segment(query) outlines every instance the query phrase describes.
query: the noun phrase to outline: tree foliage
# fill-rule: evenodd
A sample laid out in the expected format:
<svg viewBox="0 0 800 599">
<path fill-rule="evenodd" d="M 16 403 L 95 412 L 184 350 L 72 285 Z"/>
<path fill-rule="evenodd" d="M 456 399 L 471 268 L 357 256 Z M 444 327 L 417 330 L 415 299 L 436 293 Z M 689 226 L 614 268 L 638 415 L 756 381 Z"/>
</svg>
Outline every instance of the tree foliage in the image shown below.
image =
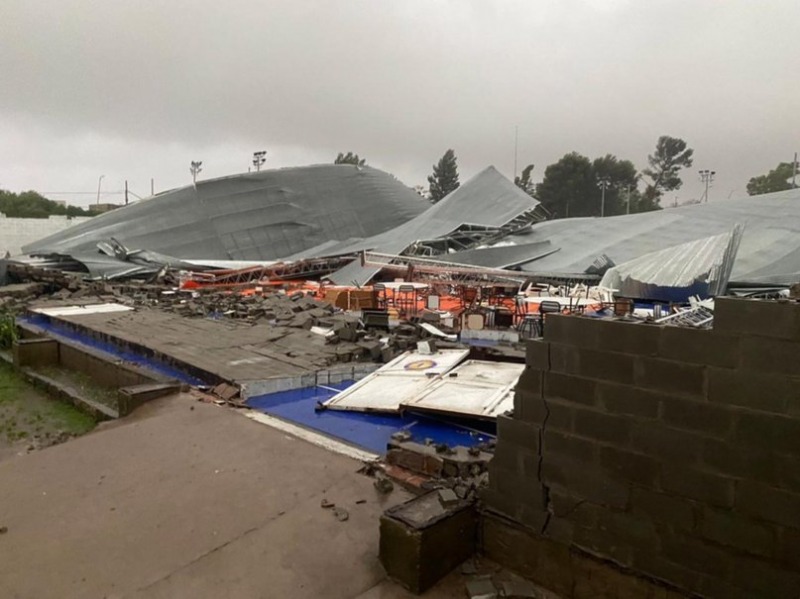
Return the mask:
<svg viewBox="0 0 800 599">
<path fill-rule="evenodd" d="M 749 195 L 758 195 L 787 190 L 792 188 L 791 180 L 794 169 L 792 163 L 782 162 L 775 168 L 765 175 L 757 176 L 750 179 L 746 188 Z"/>
<path fill-rule="evenodd" d="M 593 160 L 573 151 L 546 168 L 543 181 L 537 187 L 537 198 L 552 215 L 557 218 L 587 216 L 600 216 L 602 207 L 602 192 L 598 185 L 598 180 L 607 179 L 609 184 L 605 192 L 605 207 L 604 214 L 608 216 L 626 213 L 627 194 L 630 192 L 631 201 L 630 212 L 644 211 L 647 207 L 641 201 L 637 186 L 639 176 L 633 163 L 627 160 L 621 160 L 610 154 Z"/>
<path fill-rule="evenodd" d="M 0 189 L 0 212 L 8 217 L 23 218 L 47 218 L 51 215 L 82 216 L 92 216 L 93 214 L 88 211 L 75 206 L 65 206 L 44 197 L 34 191 L 28 191 L 16 193 Z"/>
<path fill-rule="evenodd" d="M 346 154 L 340 152 L 336 158 L 333 164 L 349 164 L 357 166 L 365 166 L 365 159 L 360 159 L 358 155 L 348 151 Z"/>
<path fill-rule="evenodd" d="M 648 161 L 650 168 L 644 170 L 643 174 L 650 179 L 645 190 L 645 196 L 650 203 L 657 204 L 658 200 L 665 191 L 672 191 L 678 189 L 682 186 L 682 181 L 679 175 L 681 168 L 690 168 L 693 163 L 693 149 L 689 148 L 684 140 L 668 136 L 660 136 L 657 142 L 654 154 L 648 156 Z"/>
<path fill-rule="evenodd" d="M 457 189 L 460 185 L 457 165 L 457 160 L 453 149 L 448 149 L 436 165 L 433 165 L 433 173 L 428 177 L 429 191 L 432 202 L 436 203 L 453 191 Z"/>
<path fill-rule="evenodd" d="M 530 196 L 535 197 L 536 190 L 536 186 L 531 179 L 531 175 L 534 168 L 534 164 L 530 164 L 524 168 L 520 176 L 516 176 L 514 181 L 517 186 Z"/>
</svg>

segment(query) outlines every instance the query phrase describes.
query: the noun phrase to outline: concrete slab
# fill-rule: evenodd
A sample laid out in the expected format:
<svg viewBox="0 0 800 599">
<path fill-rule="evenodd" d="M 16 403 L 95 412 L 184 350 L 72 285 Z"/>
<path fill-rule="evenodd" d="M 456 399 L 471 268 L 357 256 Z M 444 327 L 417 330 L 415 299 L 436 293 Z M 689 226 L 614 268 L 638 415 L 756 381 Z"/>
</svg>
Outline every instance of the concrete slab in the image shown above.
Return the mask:
<svg viewBox="0 0 800 599">
<path fill-rule="evenodd" d="M 9 528 L 0 538 L 0 597 L 196 597 L 405 597 L 392 590 L 381 590 L 385 575 L 378 561 L 378 517 L 385 508 L 409 497 L 400 489 L 385 497 L 377 494 L 370 479 L 356 473 L 360 462 L 327 451 L 241 416 L 230 409 L 196 402 L 189 396 L 177 396 L 148 403 L 126 420 L 100 426 L 97 432 L 59 446 L 0 462 L 0 525 Z M 323 498 L 349 510 L 350 518 L 343 523 L 319 505 Z"/>
</svg>

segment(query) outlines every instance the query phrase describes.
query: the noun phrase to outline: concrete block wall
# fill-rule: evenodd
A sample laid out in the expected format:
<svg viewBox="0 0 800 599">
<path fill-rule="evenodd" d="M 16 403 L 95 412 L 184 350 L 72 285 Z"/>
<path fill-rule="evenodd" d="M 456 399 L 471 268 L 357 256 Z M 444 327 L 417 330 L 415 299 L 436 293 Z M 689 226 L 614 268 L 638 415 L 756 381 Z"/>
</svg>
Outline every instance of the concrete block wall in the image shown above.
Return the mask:
<svg viewBox="0 0 800 599">
<path fill-rule="evenodd" d="M 497 451 L 490 465 L 490 486 L 484 497 L 487 508 L 525 526 L 532 536 L 599 557 L 634 575 L 654 579 L 690 593 L 714 598 L 798 596 L 800 585 L 800 303 L 718 298 L 713 331 L 556 315 L 548 317 L 544 340 L 529 342 L 526 369 L 517 386 L 513 416 L 499 418 Z M 547 587 L 548 571 L 526 572 Z"/>
<path fill-rule="evenodd" d="M 53 215 L 46 219 L 24 218 L 10 218 L 0 213 L 0 259 L 8 252 L 13 256 L 19 254 L 23 246 L 90 219 L 92 217 L 75 217 L 69 218 L 65 216 Z"/>
</svg>

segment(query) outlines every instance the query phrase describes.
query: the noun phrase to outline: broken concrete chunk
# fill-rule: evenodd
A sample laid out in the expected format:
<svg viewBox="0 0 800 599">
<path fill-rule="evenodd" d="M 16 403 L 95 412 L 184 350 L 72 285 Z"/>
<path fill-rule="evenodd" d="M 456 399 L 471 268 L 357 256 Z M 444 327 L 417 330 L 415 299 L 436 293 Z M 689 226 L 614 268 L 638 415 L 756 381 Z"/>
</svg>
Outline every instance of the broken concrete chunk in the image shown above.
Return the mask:
<svg viewBox="0 0 800 599">
<path fill-rule="evenodd" d="M 349 513 L 346 509 L 338 507 L 333 508 L 333 513 L 338 520 L 343 522 L 349 520 Z"/>
<path fill-rule="evenodd" d="M 497 589 L 491 579 L 492 578 L 477 578 L 467 582 L 466 585 L 467 593 L 470 599 L 496 599 L 498 595 Z"/>
<path fill-rule="evenodd" d="M 444 507 L 450 507 L 459 503 L 459 498 L 455 492 L 451 489 L 442 489 L 438 491 L 439 500 L 440 504 Z"/>
<path fill-rule="evenodd" d="M 386 478 L 379 478 L 374 482 L 374 486 L 379 492 L 383 494 L 387 494 L 393 491 L 394 487 L 392 481 Z"/>
<path fill-rule="evenodd" d="M 514 580 L 510 581 L 501 582 L 501 588 L 503 597 L 517 599 L 540 599 L 542 595 L 533 584 L 525 580 Z"/>
<path fill-rule="evenodd" d="M 327 509 L 334 507 L 335 505 L 334 503 L 330 502 L 325 498 L 323 498 L 320 505 L 322 508 Z"/>
</svg>

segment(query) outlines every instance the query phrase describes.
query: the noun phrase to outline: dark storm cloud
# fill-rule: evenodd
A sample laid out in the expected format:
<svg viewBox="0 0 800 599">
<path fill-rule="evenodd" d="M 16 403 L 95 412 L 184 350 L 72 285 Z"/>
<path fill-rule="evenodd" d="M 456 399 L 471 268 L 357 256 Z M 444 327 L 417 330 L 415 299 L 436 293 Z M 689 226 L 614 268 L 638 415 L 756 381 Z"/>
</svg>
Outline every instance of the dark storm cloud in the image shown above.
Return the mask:
<svg viewBox="0 0 800 599">
<path fill-rule="evenodd" d="M 634 161 L 641 169 L 659 134 L 684 136 L 696 150 L 696 166 L 717 169 L 719 194 L 743 186 L 746 179 L 790 158 L 798 143 L 800 82 L 796 70 L 795 30 L 800 20 L 800 5 L 795 0 L 755 2 L 747 0 L 678 0 L 422 1 L 283 2 L 79 1 L 38 2 L 5 0 L 0 7 L 0 76 L 4 85 L 0 100 L 0 184 L 42 188 L 78 184 L 76 172 L 93 181 L 99 171 L 144 177 L 151 171 L 170 184 L 186 182 L 185 163 L 202 153 L 210 176 L 243 169 L 248 151 L 269 149 L 272 165 L 329 160 L 340 150 L 353 150 L 412 185 L 423 182 L 433 162 L 450 146 L 456 149 L 464 176 L 492 163 L 511 176 L 515 125 L 519 126 L 519 163 L 536 162 L 539 177 L 546 165 L 572 149 L 594 156 L 610 152 Z M 77 156 L 59 152 L 47 170 L 42 164 L 42 147 L 78 148 Z M 685 194 L 691 194 L 695 175 L 688 174 Z"/>
</svg>

